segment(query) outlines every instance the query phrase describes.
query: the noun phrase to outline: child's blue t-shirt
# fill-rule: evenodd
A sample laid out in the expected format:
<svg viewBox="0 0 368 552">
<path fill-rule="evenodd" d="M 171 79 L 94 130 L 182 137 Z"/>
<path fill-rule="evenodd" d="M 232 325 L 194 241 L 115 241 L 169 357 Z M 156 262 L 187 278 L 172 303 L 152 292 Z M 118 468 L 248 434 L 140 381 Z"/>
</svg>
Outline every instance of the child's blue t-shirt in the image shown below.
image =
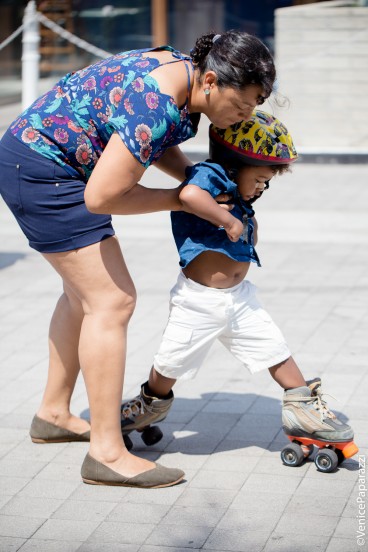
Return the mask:
<svg viewBox="0 0 368 552">
<path fill-rule="evenodd" d="M 206 251 L 213 251 L 224 254 L 238 262 L 254 262 L 261 266 L 258 256 L 255 250 L 253 241 L 254 225 L 251 218 L 254 214 L 252 207 L 240 197 L 235 183 L 230 180 L 226 172 L 220 165 L 210 162 L 202 162 L 186 168 L 186 179 L 183 184 L 197 185 L 202 189 L 210 193 L 213 198 L 221 194 L 232 194 L 231 204 L 235 205 L 230 213 L 244 223 L 244 235 L 236 242 L 232 242 L 227 236 L 226 231 L 201 218 L 183 211 L 175 211 L 171 212 L 172 231 L 180 258 L 179 265 L 184 268 L 200 254 Z"/>
</svg>

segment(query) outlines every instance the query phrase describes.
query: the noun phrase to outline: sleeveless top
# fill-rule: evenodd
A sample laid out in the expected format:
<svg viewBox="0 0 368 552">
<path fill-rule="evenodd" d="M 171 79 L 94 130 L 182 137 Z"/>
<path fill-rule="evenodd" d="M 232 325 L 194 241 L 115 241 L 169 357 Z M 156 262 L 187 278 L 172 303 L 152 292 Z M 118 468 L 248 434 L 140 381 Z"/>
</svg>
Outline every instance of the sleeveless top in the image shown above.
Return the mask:
<svg viewBox="0 0 368 552">
<path fill-rule="evenodd" d="M 181 143 L 195 135 L 197 130 L 188 112 L 188 102 L 190 87 L 190 75 L 188 62 L 193 71 L 192 60 L 169 46 L 158 48 L 149 48 L 120 53 L 63 77 L 49 92 L 39 98 L 12 123 L 10 130 L 14 136 L 35 151 L 59 164 L 70 174 L 87 181 L 112 134 L 116 131 L 132 155 L 146 168 L 152 163 L 158 160 L 167 148 Z M 184 106 L 179 107 L 172 96 L 160 92 L 159 85 L 150 73 L 159 66 L 177 62 L 185 60 L 188 82 L 187 97 Z M 172 52 L 173 60 L 160 64 L 158 58 L 144 57 L 144 53 L 155 50 L 166 50 Z"/>
</svg>

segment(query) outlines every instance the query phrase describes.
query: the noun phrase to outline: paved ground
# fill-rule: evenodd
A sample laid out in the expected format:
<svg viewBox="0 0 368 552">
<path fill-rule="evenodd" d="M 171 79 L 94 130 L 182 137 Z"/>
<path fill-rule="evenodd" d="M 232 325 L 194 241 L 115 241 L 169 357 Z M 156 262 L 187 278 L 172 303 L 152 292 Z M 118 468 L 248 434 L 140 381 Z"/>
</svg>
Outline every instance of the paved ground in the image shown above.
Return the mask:
<svg viewBox="0 0 368 552">
<path fill-rule="evenodd" d="M 286 440 L 280 428 L 281 391 L 266 372 L 252 377 L 219 345 L 214 347 L 195 381 L 176 385 L 176 400 L 168 420 L 161 425 L 166 437 L 150 450 L 134 435 L 136 453 L 171 466 L 183 467 L 187 480 L 173 489 L 143 490 L 87 486 L 80 481 L 80 466 L 87 449 L 87 444 L 33 445 L 28 435 L 29 424 L 40 400 L 47 368 L 47 329 L 51 313 L 61 288 L 59 279 L 39 255 L 29 249 L 15 222 L 0 200 L 0 375 L 0 552 L 181 552 L 188 550 L 255 552 L 354 552 L 368 549 L 366 544 L 357 544 L 359 483 L 359 455 L 344 463 L 335 474 L 321 474 L 310 460 L 298 469 L 282 466 L 279 453 Z M 362 165 L 298 165 L 291 174 L 277 179 L 256 207 L 260 226 L 259 253 L 264 267 L 252 269 L 250 279 L 260 287 L 260 298 L 282 328 L 306 377 L 322 376 L 325 390 L 339 400 L 329 399 L 330 405 L 354 427 L 362 463 L 367 454 L 368 380 L 367 362 L 368 292 L 368 168 Z M 125 397 L 134 396 L 147 373 L 167 317 L 168 293 L 177 275 L 177 259 L 170 233 L 168 213 L 147 216 L 116 218 L 116 228 L 140 297 L 130 328 Z M 82 380 L 77 385 L 73 406 L 75 412 L 88 417 L 88 404 Z M 169 180 L 151 168 L 143 181 L 149 185 L 169 184 Z M 362 491 L 367 484 L 360 480 Z"/>
</svg>

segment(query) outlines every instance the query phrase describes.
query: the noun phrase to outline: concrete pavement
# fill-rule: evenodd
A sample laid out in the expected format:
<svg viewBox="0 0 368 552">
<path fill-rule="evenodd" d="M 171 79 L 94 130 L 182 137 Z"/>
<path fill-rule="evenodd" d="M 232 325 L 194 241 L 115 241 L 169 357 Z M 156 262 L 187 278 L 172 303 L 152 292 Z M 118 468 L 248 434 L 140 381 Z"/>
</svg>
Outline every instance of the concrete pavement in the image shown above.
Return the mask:
<svg viewBox="0 0 368 552">
<path fill-rule="evenodd" d="M 298 164 L 292 174 L 276 178 L 255 208 L 260 227 L 259 253 L 263 268 L 252 267 L 250 278 L 259 288 L 259 297 L 283 331 L 306 378 L 322 376 L 325 391 L 339 400 L 328 398 L 329 405 L 354 427 L 361 455 L 344 462 L 334 474 L 318 473 L 312 460 L 297 468 L 284 467 L 279 453 L 286 440 L 281 429 L 281 390 L 266 372 L 251 377 L 220 345 L 215 345 L 195 380 L 177 385 L 174 406 L 167 420 L 161 424 L 165 438 L 153 448 L 145 447 L 137 434 L 132 437 L 138 455 L 185 469 L 186 481 L 174 488 L 145 490 L 90 486 L 81 483 L 80 466 L 88 447 L 82 443 L 32 445 L 27 431 L 42 394 L 47 370 L 47 332 L 50 316 L 61 289 L 60 281 L 40 255 L 28 248 L 27 243 L 4 204 L 0 200 L 0 377 L 0 552 L 183 552 L 188 549 L 224 552 L 355 552 L 368 550 L 367 544 L 358 545 L 359 485 L 365 485 L 365 474 L 359 467 L 367 455 L 368 381 L 367 356 L 368 304 L 368 169 L 366 165 L 316 165 Z M 176 280 L 178 265 L 167 212 L 152 215 L 115 218 L 115 226 L 138 292 L 138 305 L 129 329 L 129 347 L 124 395 L 129 398 L 137 393 L 140 383 L 145 380 L 167 318 L 169 290 Z M 72 411 L 88 417 L 88 403 L 82 380 L 78 381 Z M 148 170 L 143 181 L 147 186 L 171 185 L 170 180 L 154 169 Z"/>
</svg>

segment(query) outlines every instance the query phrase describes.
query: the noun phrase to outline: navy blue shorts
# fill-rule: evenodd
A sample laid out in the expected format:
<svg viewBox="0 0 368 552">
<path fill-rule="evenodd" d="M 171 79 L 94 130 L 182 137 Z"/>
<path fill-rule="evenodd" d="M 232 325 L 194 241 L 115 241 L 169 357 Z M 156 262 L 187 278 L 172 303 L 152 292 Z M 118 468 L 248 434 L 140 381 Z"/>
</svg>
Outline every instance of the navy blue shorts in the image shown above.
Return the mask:
<svg viewBox="0 0 368 552">
<path fill-rule="evenodd" d="M 22 230 L 28 239 L 31 247 L 42 253 L 60 252 L 81 248 L 101 241 L 115 234 L 111 221 L 111 215 L 93 214 L 87 210 L 84 200 L 85 183 L 77 176 L 73 177 L 65 171 L 62 167 L 26 146 L 7 131 L 0 142 L 0 194 L 14 215 Z"/>
</svg>

